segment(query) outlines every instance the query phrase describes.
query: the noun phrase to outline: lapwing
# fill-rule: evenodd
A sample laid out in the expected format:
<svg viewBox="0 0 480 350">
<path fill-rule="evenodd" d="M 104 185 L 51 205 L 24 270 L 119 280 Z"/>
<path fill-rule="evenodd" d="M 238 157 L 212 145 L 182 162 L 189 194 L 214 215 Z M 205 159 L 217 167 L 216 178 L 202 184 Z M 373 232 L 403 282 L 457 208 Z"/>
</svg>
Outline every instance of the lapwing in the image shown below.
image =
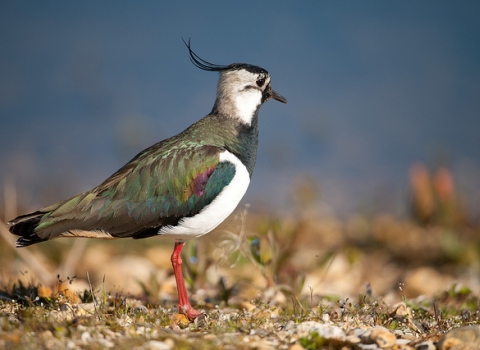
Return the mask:
<svg viewBox="0 0 480 350">
<path fill-rule="evenodd" d="M 177 287 L 179 311 L 192 320 L 204 315 L 194 309 L 189 302 L 182 272 L 181 251 L 186 241 L 202 236 L 212 231 L 232 213 L 244 195 L 250 182 L 256 161 L 258 142 L 258 113 L 261 105 L 271 99 L 286 103 L 286 99 L 272 89 L 270 75 L 265 69 L 251 64 L 235 63 L 228 65 L 213 64 L 201 58 L 191 49 L 190 42 L 184 42 L 188 49 L 191 62 L 197 67 L 205 71 L 220 72 L 215 103 L 211 112 L 179 134 L 159 142 L 141 152 L 97 187 L 65 200 L 16 218 L 8 223 L 10 232 L 21 237 L 15 242 L 18 248 L 62 237 L 81 237 L 111 239 L 122 238 L 141 239 L 151 237 L 172 237 L 175 242 L 171 259 Z"/>
</svg>

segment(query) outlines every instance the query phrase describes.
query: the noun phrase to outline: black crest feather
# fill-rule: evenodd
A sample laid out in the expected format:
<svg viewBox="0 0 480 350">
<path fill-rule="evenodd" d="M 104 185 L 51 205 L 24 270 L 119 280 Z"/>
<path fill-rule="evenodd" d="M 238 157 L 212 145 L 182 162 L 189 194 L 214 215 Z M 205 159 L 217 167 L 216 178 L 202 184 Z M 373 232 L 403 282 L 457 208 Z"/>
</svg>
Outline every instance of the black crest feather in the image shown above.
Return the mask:
<svg viewBox="0 0 480 350">
<path fill-rule="evenodd" d="M 266 70 L 260 67 L 253 65 L 242 63 L 235 63 L 228 65 L 220 65 L 214 64 L 203 59 L 196 54 L 191 48 L 190 40 L 189 38 L 188 43 L 182 38 L 183 41 L 189 51 L 190 57 L 191 62 L 197 67 L 203 70 L 208 71 L 214 71 L 219 72 L 226 71 L 231 70 L 229 71 L 244 69 L 252 73 L 262 74 L 269 74 Z"/>
<path fill-rule="evenodd" d="M 189 38 L 188 43 L 182 38 L 183 41 L 189 51 L 190 57 L 191 62 L 197 67 L 203 70 L 210 71 L 219 71 L 217 72 L 224 71 L 230 68 L 228 67 L 230 66 L 219 65 L 211 63 L 203 59 L 196 54 L 191 48 L 190 40 Z"/>
</svg>

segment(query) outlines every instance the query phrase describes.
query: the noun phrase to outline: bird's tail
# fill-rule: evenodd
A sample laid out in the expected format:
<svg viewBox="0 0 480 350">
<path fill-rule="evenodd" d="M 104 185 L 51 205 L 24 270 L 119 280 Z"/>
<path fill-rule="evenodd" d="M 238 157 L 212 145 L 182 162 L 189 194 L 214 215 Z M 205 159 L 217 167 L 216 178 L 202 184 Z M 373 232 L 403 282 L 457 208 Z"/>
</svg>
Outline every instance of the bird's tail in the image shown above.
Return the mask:
<svg viewBox="0 0 480 350">
<path fill-rule="evenodd" d="M 45 212 L 37 211 L 32 213 L 20 216 L 11 221 L 7 223 L 10 232 L 16 235 L 21 236 L 16 242 L 16 247 L 25 247 L 34 244 L 42 242 L 48 240 L 48 238 L 42 238 L 38 236 L 35 230 Z"/>
</svg>

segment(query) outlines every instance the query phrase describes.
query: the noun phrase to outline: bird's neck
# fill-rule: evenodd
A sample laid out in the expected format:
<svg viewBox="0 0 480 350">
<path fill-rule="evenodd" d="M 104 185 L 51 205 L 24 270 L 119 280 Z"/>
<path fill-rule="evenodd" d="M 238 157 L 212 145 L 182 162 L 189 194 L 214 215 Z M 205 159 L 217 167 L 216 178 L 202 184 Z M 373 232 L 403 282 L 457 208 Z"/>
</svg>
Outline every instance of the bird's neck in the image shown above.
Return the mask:
<svg viewBox="0 0 480 350">
<path fill-rule="evenodd" d="M 258 113 L 256 112 L 248 125 L 244 123 L 239 123 L 237 126 L 237 138 L 231 142 L 227 143 L 226 146 L 227 150 L 235 154 L 242 162 L 246 167 L 251 177 L 252 176 L 256 161 L 258 144 Z"/>
<path fill-rule="evenodd" d="M 242 161 L 249 171 L 251 177 L 256 161 L 258 142 L 258 113 L 255 113 L 249 124 L 245 124 L 240 119 L 233 119 L 226 115 L 216 112 L 208 115 L 183 132 L 191 135 L 188 137 L 194 137 L 200 144 L 209 145 L 222 148 L 232 153 Z"/>
<path fill-rule="evenodd" d="M 253 119 L 256 118 L 259 109 L 261 105 L 261 93 L 257 90 L 250 90 L 235 94 L 220 92 L 218 93 L 212 112 L 224 115 L 230 118 L 236 119 L 247 126 L 251 124 Z"/>
</svg>

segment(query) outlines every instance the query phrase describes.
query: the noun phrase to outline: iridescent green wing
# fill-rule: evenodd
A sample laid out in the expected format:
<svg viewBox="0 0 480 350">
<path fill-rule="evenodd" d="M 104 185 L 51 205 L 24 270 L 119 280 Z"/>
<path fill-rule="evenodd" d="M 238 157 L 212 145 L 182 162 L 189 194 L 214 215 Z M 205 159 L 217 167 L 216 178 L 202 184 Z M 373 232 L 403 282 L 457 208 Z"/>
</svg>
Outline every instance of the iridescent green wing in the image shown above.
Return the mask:
<svg viewBox="0 0 480 350">
<path fill-rule="evenodd" d="M 194 216 L 204 207 L 212 202 L 225 186 L 229 184 L 235 174 L 235 166 L 227 162 L 219 162 L 221 149 L 210 146 L 178 147 L 164 152 L 160 149 L 150 148 L 140 154 L 96 188 L 41 210 L 45 213 L 35 231 L 40 238 L 50 238 L 72 235 L 92 237 L 93 231 L 101 232 L 114 237 L 128 237 L 141 238 L 151 236 L 161 227 L 167 225 L 175 225 L 181 218 Z M 88 231 L 83 234 L 78 231 Z"/>
</svg>

